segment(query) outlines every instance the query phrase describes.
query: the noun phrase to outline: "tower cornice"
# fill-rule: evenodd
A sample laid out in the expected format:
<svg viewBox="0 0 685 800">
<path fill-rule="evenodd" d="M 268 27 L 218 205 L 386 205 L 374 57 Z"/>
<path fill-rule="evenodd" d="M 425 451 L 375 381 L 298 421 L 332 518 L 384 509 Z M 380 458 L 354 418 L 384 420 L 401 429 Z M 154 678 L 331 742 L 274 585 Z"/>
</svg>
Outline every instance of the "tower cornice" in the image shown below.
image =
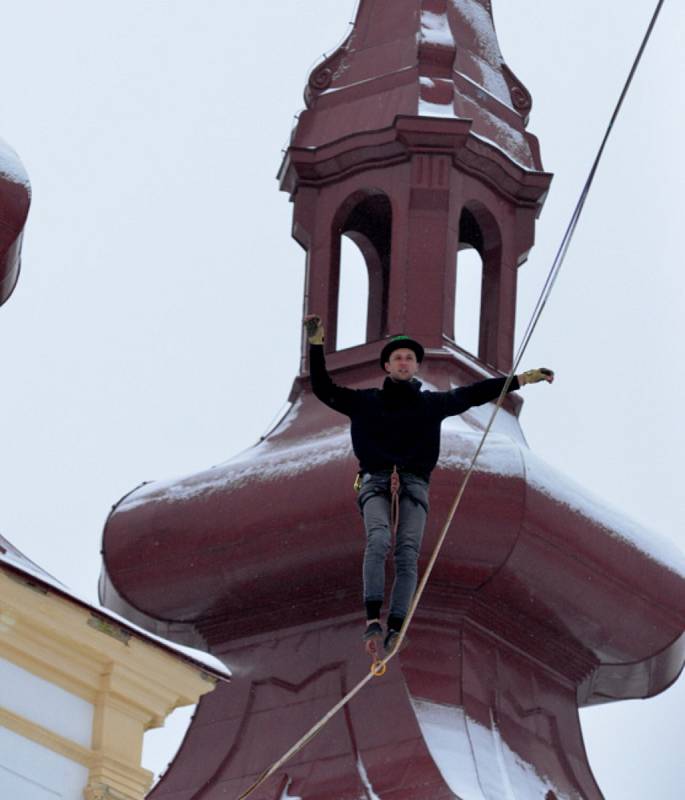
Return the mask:
<svg viewBox="0 0 685 800">
<path fill-rule="evenodd" d="M 390 128 L 349 134 L 319 147 L 300 147 L 293 145 L 287 151 L 278 174 L 281 189 L 294 196 L 301 187 L 322 187 L 364 171 L 387 168 L 410 160 L 414 154 L 448 155 L 454 167 L 484 181 L 502 196 L 518 205 L 541 210 L 553 176 L 549 173 L 532 170 L 518 163 L 507 153 L 488 140 L 474 133 L 472 120 L 403 116 L 397 116 Z"/>
</svg>

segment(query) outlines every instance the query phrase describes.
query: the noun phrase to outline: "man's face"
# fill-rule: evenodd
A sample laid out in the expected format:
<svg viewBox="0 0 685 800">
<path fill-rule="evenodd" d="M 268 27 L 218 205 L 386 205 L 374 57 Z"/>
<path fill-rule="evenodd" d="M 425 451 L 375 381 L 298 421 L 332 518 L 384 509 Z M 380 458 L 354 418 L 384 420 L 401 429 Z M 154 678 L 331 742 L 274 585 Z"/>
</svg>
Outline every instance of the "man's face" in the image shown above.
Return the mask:
<svg viewBox="0 0 685 800">
<path fill-rule="evenodd" d="M 416 356 L 413 350 L 406 348 L 398 348 L 391 353 L 389 359 L 384 366 L 386 371 L 391 379 L 398 381 L 408 381 L 412 379 L 418 371 L 419 367 Z"/>
</svg>

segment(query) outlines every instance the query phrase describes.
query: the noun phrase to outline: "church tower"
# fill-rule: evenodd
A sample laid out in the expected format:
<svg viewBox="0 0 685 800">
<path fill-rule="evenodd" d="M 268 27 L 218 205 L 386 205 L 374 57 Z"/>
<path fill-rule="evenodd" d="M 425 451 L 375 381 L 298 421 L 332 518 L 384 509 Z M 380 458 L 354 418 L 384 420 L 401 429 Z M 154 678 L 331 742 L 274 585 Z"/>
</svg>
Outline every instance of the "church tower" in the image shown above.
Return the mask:
<svg viewBox="0 0 685 800">
<path fill-rule="evenodd" d="M 364 254 L 369 276 L 367 339 L 375 355 L 380 338 L 406 330 L 433 349 L 454 351 L 455 286 L 459 278 L 458 251 L 475 247 L 483 262 L 478 358 L 495 369 L 507 372 L 512 362 L 517 270 L 533 244 L 535 223 L 552 177 L 542 171 L 537 139 L 525 129 L 531 105 L 530 95 L 504 63 L 498 47 L 488 3 L 389 1 L 360 3 L 357 21 L 348 40 L 312 73 L 305 91 L 306 110 L 301 114 L 280 173 L 281 187 L 289 192 L 294 203 L 294 235 L 307 252 L 307 306 L 321 310 L 328 324 L 327 349 L 335 352 L 341 235 L 351 237 Z"/>
<path fill-rule="evenodd" d="M 674 681 L 683 666 L 685 646 L 685 566 L 679 552 L 653 546 L 650 536 L 541 462 L 527 447 L 518 420 L 522 399 L 509 395 L 497 419 L 412 625 L 410 645 L 309 744 L 251 796 L 256 800 L 457 800 L 601 800 L 587 761 L 578 718 L 578 706 L 656 694 Z M 293 234 L 306 253 L 305 313 L 321 313 L 327 328 L 328 367 L 336 382 L 355 388 L 380 385 L 378 356 L 386 336 L 405 332 L 427 346 L 421 376 L 428 386 L 446 389 L 507 372 L 512 365 L 517 271 L 527 257 L 551 177 L 543 170 L 536 138 L 526 130 L 531 96 L 501 57 L 488 0 L 361 0 L 350 36 L 308 79 L 305 102 L 278 176 L 294 207 Z M 232 682 L 203 699 L 176 760 L 150 796 L 156 800 L 236 798 L 369 670 L 362 648 L 361 566 L 363 533 L 351 486 L 356 469 L 345 421 L 311 395 L 304 338 L 301 365 L 285 416 L 256 446 L 223 464 L 175 481 L 145 484 L 116 504 L 104 529 L 102 591 L 104 603 L 153 630 L 184 642 L 203 643 L 232 670 Z M 424 566 L 490 412 L 482 407 L 444 424 L 441 457 L 431 483 L 431 508 L 420 569 Z M 366 341 L 350 349 L 337 347 L 341 237 L 350 237 L 363 253 L 369 280 Z M 460 255 L 470 247 L 483 261 L 477 353 L 455 339 L 455 291 L 460 279 Z"/>
</svg>

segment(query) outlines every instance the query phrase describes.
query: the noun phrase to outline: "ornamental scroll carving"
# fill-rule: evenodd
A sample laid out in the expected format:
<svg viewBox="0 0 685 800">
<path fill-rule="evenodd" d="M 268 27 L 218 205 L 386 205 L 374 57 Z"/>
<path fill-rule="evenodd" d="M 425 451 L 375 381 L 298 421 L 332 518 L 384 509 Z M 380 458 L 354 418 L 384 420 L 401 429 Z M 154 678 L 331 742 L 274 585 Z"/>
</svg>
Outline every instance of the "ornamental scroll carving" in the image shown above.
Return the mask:
<svg viewBox="0 0 685 800">
<path fill-rule="evenodd" d="M 501 70 L 507 84 L 514 109 L 523 117 L 524 125 L 527 125 L 532 106 L 532 97 L 526 88 L 506 64 L 502 62 Z"/>
<path fill-rule="evenodd" d="M 305 105 L 310 108 L 319 94 L 327 90 L 335 80 L 339 78 L 348 68 L 346 57 L 349 47 L 354 35 L 354 30 L 343 44 L 316 66 L 310 75 L 304 94 Z"/>
</svg>

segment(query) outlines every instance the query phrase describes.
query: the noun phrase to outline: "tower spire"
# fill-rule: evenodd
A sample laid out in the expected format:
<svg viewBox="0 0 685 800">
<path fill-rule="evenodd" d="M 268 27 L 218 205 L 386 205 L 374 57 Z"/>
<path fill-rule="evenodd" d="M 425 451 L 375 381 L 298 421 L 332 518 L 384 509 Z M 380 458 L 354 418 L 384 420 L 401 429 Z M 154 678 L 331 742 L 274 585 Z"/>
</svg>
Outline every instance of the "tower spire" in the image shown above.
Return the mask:
<svg viewBox="0 0 685 800">
<path fill-rule="evenodd" d="M 351 33 L 340 46 L 312 70 L 305 91 L 306 110 L 301 116 L 292 144 L 303 147 L 318 147 L 362 130 L 379 130 L 393 125 L 396 116 L 441 117 L 471 121 L 471 133 L 498 147 L 514 161 L 531 170 L 542 171 L 537 139 L 525 130 L 532 104 L 531 95 L 505 63 L 496 37 L 490 1 L 484 0 L 434 0 L 425 3 L 414 0 L 361 0 Z"/>
<path fill-rule="evenodd" d="M 489 3 L 476 0 L 423 2 L 403 0 L 361 0 L 352 33 L 340 47 L 313 70 L 304 95 L 308 108 L 301 114 L 280 171 L 281 188 L 289 192 L 295 204 L 293 234 L 307 252 L 307 309 L 324 311 L 329 332 L 328 351 L 336 352 L 341 235 L 355 239 L 364 256 L 369 277 L 366 340 L 370 344 L 402 330 L 420 338 L 433 350 L 455 353 L 455 292 L 459 278 L 458 251 L 470 247 L 479 251 L 483 266 L 478 357 L 489 366 L 506 372 L 512 364 L 516 293 L 516 272 L 533 244 L 535 220 L 539 214 L 552 176 L 543 172 L 536 138 L 525 130 L 531 96 L 504 63 L 497 43 Z M 344 359 L 361 363 L 368 357 L 363 347 Z"/>
</svg>

